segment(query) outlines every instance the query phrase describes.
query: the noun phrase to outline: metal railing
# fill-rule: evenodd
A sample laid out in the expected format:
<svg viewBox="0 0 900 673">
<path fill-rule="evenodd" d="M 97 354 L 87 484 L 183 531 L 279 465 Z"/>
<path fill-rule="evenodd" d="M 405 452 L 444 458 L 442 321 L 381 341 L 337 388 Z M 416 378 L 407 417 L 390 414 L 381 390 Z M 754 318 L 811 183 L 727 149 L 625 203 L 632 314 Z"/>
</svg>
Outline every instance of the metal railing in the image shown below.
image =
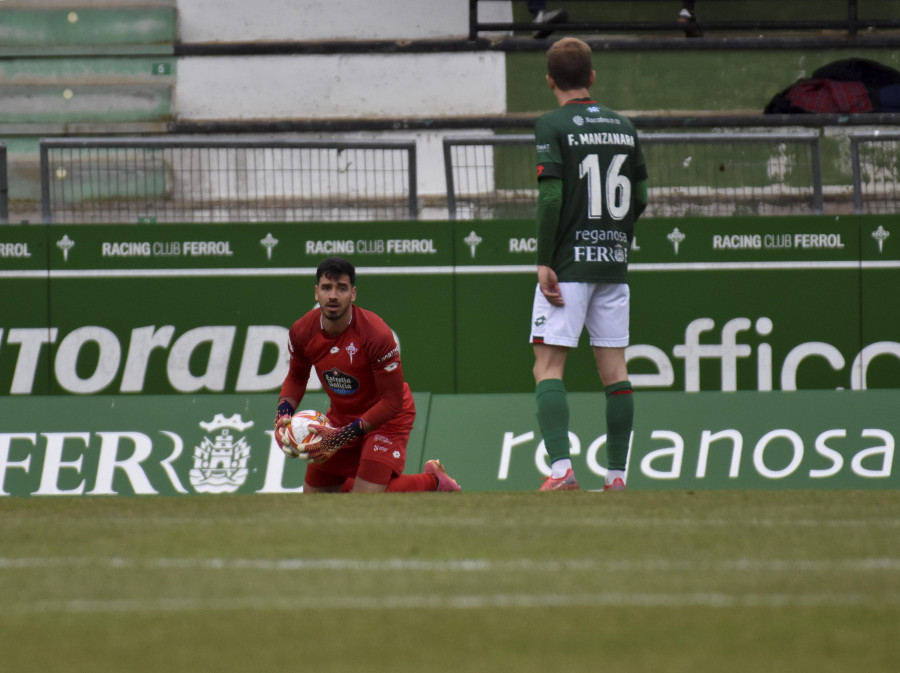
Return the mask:
<svg viewBox="0 0 900 673">
<path fill-rule="evenodd" d="M 39 147 L 43 222 L 260 222 L 402 220 L 417 220 L 416 151 L 415 141 L 309 141 L 115 138 L 43 139 Z"/>
<path fill-rule="evenodd" d="M 854 212 L 858 214 L 897 214 L 900 209 L 900 132 L 876 132 L 850 134 L 851 157 L 853 178 Z"/>
<path fill-rule="evenodd" d="M 0 143 L 0 224 L 7 224 L 9 220 L 9 204 L 8 173 L 8 162 L 7 147 L 4 143 Z"/>
<path fill-rule="evenodd" d="M 646 216 L 725 215 L 821 214 L 825 206 L 818 132 L 800 129 L 792 133 L 675 133 L 639 134 L 650 174 L 650 203 Z M 444 139 L 444 158 L 449 216 L 453 219 L 488 219 L 502 217 L 530 218 L 534 216 L 537 195 L 534 137 L 531 133 L 478 138 L 448 137 Z"/>
<path fill-rule="evenodd" d="M 417 173 L 414 142 L 232 142 L 196 139 L 190 141 L 131 139 L 44 140 L 41 144 L 42 215 L 45 222 L 212 222 L 418 220 Z M 900 209 L 900 130 L 848 133 L 852 174 L 831 164 L 828 186 L 824 186 L 819 131 L 794 127 L 790 132 L 639 133 L 650 173 L 649 216 L 798 215 L 828 212 L 895 213 Z M 533 134 L 443 138 L 447 217 L 459 219 L 533 218 L 537 197 Z M 9 218 L 6 147 L 0 143 L 0 222 Z"/>
<path fill-rule="evenodd" d="M 863 31 L 900 28 L 900 18 L 891 16 L 883 17 L 860 16 L 858 0 L 835 0 L 829 3 L 819 0 L 809 3 L 809 11 L 800 13 L 812 18 L 789 19 L 751 18 L 733 18 L 728 10 L 712 11 L 713 18 L 703 19 L 703 13 L 718 5 L 743 5 L 752 9 L 754 3 L 760 8 L 759 13 L 765 16 L 772 11 L 772 4 L 753 0 L 717 0 L 699 3 L 699 16 L 689 27 L 705 35 L 711 32 L 746 32 L 759 33 L 813 31 L 839 32 L 853 38 Z M 552 24 L 554 31 L 561 33 L 682 33 L 687 25 L 676 20 L 683 3 L 678 0 L 566 0 L 560 4 L 568 7 L 569 21 Z M 496 0 L 469 0 L 469 40 L 475 41 L 481 32 L 535 31 L 542 26 L 531 22 L 480 22 L 478 16 L 478 4 Z M 624 14 L 635 14 L 635 6 L 642 5 L 647 8 L 642 18 L 605 18 L 601 20 L 577 20 L 577 14 L 589 17 L 592 11 L 581 12 L 572 5 L 587 4 L 606 6 L 599 16 L 616 16 L 615 6 L 631 5 Z M 829 5 L 833 18 L 822 18 L 827 15 L 825 5 Z M 663 16 L 672 18 L 668 20 L 656 19 Z"/>
</svg>

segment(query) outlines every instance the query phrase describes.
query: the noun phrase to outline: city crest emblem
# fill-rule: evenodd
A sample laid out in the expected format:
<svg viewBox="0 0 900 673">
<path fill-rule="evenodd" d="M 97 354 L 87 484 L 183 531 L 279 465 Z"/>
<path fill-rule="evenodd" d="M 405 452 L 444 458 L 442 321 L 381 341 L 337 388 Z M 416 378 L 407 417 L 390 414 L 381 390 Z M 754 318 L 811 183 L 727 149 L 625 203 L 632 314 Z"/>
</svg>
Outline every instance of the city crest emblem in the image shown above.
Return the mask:
<svg viewBox="0 0 900 673">
<path fill-rule="evenodd" d="M 251 448 L 245 437 L 235 435 L 242 433 L 253 425 L 253 421 L 243 422 L 240 413 L 226 419 L 223 414 L 217 414 L 212 421 L 198 423 L 208 434 L 217 433 L 213 436 L 205 436 L 198 446 L 194 446 L 193 467 L 189 473 L 191 484 L 198 493 L 233 493 L 242 486 L 249 474 L 248 465 Z"/>
</svg>

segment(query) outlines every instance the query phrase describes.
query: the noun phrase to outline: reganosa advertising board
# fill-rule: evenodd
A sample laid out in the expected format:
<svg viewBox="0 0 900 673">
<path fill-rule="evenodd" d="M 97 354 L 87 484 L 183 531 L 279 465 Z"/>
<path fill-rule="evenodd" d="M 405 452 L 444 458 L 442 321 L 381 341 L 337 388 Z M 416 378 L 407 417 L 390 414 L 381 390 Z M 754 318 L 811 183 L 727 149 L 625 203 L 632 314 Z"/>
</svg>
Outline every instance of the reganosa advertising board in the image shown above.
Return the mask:
<svg viewBox="0 0 900 673">
<path fill-rule="evenodd" d="M 287 459 L 273 439 L 273 396 L 264 394 L 215 395 L 16 397 L 3 400 L 4 419 L 0 426 L 0 496 L 149 496 L 298 493 L 302 490 L 305 462 Z M 690 489 L 896 489 L 900 484 L 894 459 L 900 430 L 900 390 L 838 391 L 705 393 L 640 392 L 636 397 L 636 418 L 627 472 L 629 490 Z M 533 394 L 439 395 L 420 393 L 414 395 L 418 414 L 407 451 L 406 472 L 420 472 L 425 460 L 439 458 L 465 491 L 536 490 L 550 470 L 536 421 Z M 602 489 L 607 455 L 602 394 L 576 393 L 569 395 L 572 418 L 569 436 L 573 463 L 582 489 Z M 322 392 L 306 396 L 303 407 L 322 409 L 328 404 Z"/>
<path fill-rule="evenodd" d="M 291 322 L 313 307 L 314 268 L 326 255 L 341 254 L 358 266 L 358 303 L 381 314 L 398 335 L 407 379 L 415 391 L 435 393 L 520 393 L 533 391 L 528 319 L 535 284 L 534 223 L 521 221 L 143 225 L 11 225 L 0 229 L 0 396 L 93 395 L 276 394 L 287 367 L 286 335 Z M 641 220 L 629 255 L 632 296 L 632 344 L 627 353 L 634 386 L 653 390 L 700 391 L 892 388 L 900 382 L 900 229 L 890 217 L 844 216 L 839 217 L 662 219 Z M 573 393 L 597 390 L 591 350 L 583 343 L 571 356 L 566 383 Z"/>
</svg>

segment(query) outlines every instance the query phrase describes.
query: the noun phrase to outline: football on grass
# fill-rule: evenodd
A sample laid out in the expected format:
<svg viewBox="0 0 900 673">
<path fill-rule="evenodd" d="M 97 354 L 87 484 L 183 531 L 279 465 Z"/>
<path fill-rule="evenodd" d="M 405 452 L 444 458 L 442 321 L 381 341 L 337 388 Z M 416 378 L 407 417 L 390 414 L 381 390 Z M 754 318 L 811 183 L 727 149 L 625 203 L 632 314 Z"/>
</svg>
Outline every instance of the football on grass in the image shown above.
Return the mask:
<svg viewBox="0 0 900 673">
<path fill-rule="evenodd" d="M 314 410 L 301 410 L 292 415 L 289 431 L 294 441 L 295 445 L 301 448 L 305 446 L 310 446 L 320 441 L 321 437 L 308 426 L 313 425 L 332 426 L 324 413 Z"/>
</svg>

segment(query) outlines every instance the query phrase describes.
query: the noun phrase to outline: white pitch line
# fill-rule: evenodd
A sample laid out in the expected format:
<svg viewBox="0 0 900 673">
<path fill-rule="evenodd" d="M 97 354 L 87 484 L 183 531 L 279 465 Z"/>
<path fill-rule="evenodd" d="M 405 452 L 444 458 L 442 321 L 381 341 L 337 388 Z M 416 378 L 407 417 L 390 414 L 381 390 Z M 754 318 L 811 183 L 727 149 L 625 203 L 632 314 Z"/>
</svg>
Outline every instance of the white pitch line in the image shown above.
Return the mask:
<svg viewBox="0 0 900 673">
<path fill-rule="evenodd" d="M 868 519 L 762 519 L 758 518 L 738 519 L 687 519 L 656 517 L 595 517 L 567 518 L 565 524 L 571 528 L 583 527 L 592 529 L 603 528 L 615 529 L 641 527 L 648 528 L 724 528 L 745 527 L 786 529 L 799 528 L 849 528 L 855 530 L 877 528 L 900 528 L 900 518 Z M 521 527 L 521 520 L 496 521 L 486 517 L 452 517 L 446 516 L 412 515 L 401 519 L 382 522 L 387 526 L 392 525 L 406 529 L 412 526 L 436 526 L 462 528 L 481 528 L 488 524 Z M 149 516 L 139 518 L 142 523 L 157 525 L 179 523 L 187 523 L 198 525 L 220 523 L 221 519 L 217 517 Z M 106 516 L 70 522 L 73 527 L 82 524 L 93 528 L 104 523 L 134 525 L 134 517 Z M 370 525 L 362 519 L 347 517 L 333 517 L 328 520 L 334 526 L 348 527 L 355 526 L 364 528 Z M 549 515 L 531 519 L 528 524 L 533 527 L 545 525 L 555 527 L 560 523 Z M 58 521 L 57 515 L 49 515 L 29 517 L 30 522 Z M 246 517 L 245 521 L 253 521 L 256 517 Z"/>
<path fill-rule="evenodd" d="M 584 571 L 683 572 L 687 571 L 726 572 L 826 572 L 840 571 L 869 572 L 900 572 L 900 558 L 823 559 L 736 559 L 714 560 L 692 559 L 658 559 L 640 560 L 618 559 L 582 559 L 537 561 L 529 559 L 492 560 L 488 559 L 414 560 L 398 558 L 375 560 L 324 558 L 253 559 L 249 558 L 161 558 L 131 559 L 120 557 L 95 558 L 91 557 L 0 557 L 0 570 L 31 570 L 69 568 L 94 568 L 130 570 L 163 570 L 242 571 L 295 572 L 299 571 L 408 572 L 535 572 Z"/>
<path fill-rule="evenodd" d="M 612 592 L 583 594 L 490 594 L 405 596 L 401 595 L 332 597 L 312 598 L 305 596 L 287 597 L 283 595 L 208 599 L 174 598 L 97 600 L 81 599 L 20 602 L 0 607 L 0 614 L 15 614 L 19 615 L 57 613 L 84 614 L 186 612 L 237 610 L 283 610 L 294 611 L 325 610 L 353 610 L 466 609 L 519 609 L 561 607 L 636 607 L 641 608 L 674 607 L 741 608 L 758 607 L 879 607 L 900 605 L 900 594 L 871 595 L 858 593 L 732 594 L 717 592 L 666 593 L 636 593 Z"/>
</svg>

